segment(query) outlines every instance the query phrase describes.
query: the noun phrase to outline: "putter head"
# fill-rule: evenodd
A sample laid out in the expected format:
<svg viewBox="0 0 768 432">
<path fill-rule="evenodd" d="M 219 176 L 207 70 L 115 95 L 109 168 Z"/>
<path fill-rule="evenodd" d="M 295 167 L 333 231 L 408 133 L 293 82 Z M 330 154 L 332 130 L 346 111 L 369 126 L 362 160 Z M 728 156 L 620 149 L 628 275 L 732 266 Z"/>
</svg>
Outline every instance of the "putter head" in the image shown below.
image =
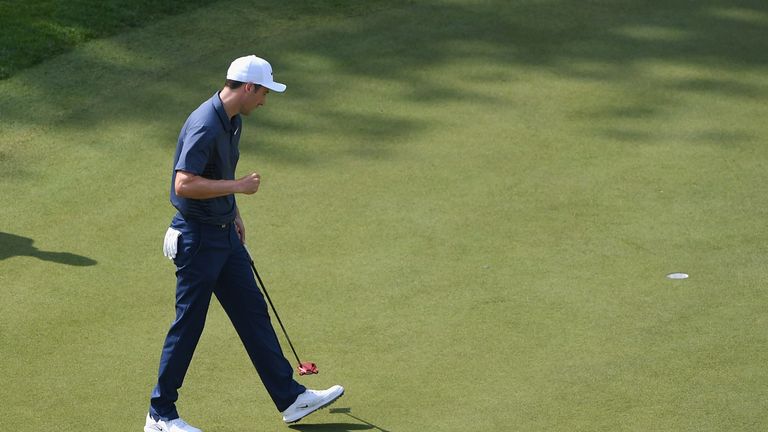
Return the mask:
<svg viewBox="0 0 768 432">
<path fill-rule="evenodd" d="M 297 370 L 299 374 L 300 375 L 304 375 L 315 374 L 319 373 L 319 372 L 315 363 L 309 362 L 302 362 L 297 366 Z"/>
</svg>

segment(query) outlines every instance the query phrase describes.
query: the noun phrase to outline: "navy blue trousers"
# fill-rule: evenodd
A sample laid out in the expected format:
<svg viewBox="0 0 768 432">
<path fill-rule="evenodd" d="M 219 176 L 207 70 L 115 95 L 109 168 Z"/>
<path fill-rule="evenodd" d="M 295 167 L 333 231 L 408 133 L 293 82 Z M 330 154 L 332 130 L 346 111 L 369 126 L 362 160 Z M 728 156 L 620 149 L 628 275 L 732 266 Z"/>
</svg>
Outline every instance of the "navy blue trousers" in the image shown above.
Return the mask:
<svg viewBox="0 0 768 432">
<path fill-rule="evenodd" d="M 279 411 L 284 411 L 306 389 L 294 380 L 292 367 L 284 356 L 270 319 L 265 301 L 255 281 L 246 250 L 240 241 L 233 223 L 223 226 L 198 223 L 185 220 L 177 213 L 170 226 L 180 231 L 177 256 L 174 261 L 177 267 L 176 306 L 176 317 L 166 337 L 161 357 L 157 384 L 151 395 L 150 414 L 155 419 L 171 420 L 179 417 L 175 404 L 186 373 L 203 330 L 211 296 L 215 295 L 230 319 L 266 389 Z"/>
</svg>

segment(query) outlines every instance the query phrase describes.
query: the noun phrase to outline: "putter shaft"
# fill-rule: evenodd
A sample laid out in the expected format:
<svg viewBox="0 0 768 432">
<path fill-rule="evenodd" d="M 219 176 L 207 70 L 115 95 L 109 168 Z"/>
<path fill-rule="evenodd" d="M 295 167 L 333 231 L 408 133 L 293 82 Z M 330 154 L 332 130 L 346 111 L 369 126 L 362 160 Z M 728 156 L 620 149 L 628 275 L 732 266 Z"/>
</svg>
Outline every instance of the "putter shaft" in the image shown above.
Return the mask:
<svg viewBox="0 0 768 432">
<path fill-rule="evenodd" d="M 254 262 L 249 251 L 246 246 L 246 252 L 247 252 L 251 267 L 257 280 L 261 290 L 263 291 L 272 310 L 272 311 L 280 326 L 298 363 L 301 364 L 299 357 L 294 347 L 282 322 L 273 304 L 265 286 L 259 275 Z"/>
</svg>

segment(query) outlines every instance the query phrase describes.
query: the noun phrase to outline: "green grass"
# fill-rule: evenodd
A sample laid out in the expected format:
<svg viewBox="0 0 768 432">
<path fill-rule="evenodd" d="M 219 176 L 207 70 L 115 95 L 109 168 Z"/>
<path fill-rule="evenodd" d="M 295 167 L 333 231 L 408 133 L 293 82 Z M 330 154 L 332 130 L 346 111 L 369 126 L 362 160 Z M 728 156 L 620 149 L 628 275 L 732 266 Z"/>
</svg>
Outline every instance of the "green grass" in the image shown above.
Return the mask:
<svg viewBox="0 0 768 432">
<path fill-rule="evenodd" d="M 0 82 L 0 191 L 0 347 L 0 401 L 8 430 L 81 430 L 84 424 L 131 432 L 142 425 L 165 331 L 173 318 L 173 269 L 159 249 L 173 211 L 166 197 L 176 135 L 188 113 L 220 86 L 229 60 L 253 52 L 271 60 L 277 79 L 289 87 L 244 121 L 239 172 L 260 171 L 264 183 L 257 195 L 238 198 L 257 265 L 301 355 L 318 363 L 322 374 L 299 379 L 311 387 L 345 384 L 348 393 L 336 406 L 350 412 L 323 411 L 292 427 L 301 431 L 618 431 L 753 431 L 768 423 L 766 251 L 767 181 L 768 9 L 762 2 L 613 2 L 428 0 L 415 2 L 220 2 L 106 39 L 92 41 Z M 224 313 L 215 301 L 201 342 L 181 393 L 180 412 L 192 424 L 214 431 L 285 430 Z M 663 277 L 674 270 L 690 273 L 688 281 L 670 281 Z M 259 15 L 233 14 L 232 10 L 259 10 Z"/>
<path fill-rule="evenodd" d="M 152 23 L 168 16 L 189 11 L 200 6 L 212 3 L 211 0 L 174 1 L 170 0 L 110 0 L 106 1 L 90 0 L 37 0 L 33 1 L 13 0 L 2 0 L 0 6 L 0 79 L 4 79 L 25 68 L 67 51 L 89 40 L 109 36 Z"/>
</svg>

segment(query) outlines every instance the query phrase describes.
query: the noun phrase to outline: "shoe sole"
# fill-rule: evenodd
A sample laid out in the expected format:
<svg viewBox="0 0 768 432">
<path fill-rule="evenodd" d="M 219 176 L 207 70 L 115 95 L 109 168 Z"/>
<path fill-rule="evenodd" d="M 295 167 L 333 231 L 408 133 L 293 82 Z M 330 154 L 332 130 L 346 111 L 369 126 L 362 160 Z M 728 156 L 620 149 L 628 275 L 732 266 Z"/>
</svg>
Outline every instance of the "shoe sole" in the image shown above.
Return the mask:
<svg viewBox="0 0 768 432">
<path fill-rule="evenodd" d="M 300 421 L 307 416 L 315 412 L 325 408 L 333 404 L 334 403 L 344 395 L 344 389 L 339 395 L 326 403 L 308 412 L 302 416 L 297 419 L 289 421 L 285 420 L 283 421 L 287 424 L 291 424 L 296 423 Z"/>
</svg>

